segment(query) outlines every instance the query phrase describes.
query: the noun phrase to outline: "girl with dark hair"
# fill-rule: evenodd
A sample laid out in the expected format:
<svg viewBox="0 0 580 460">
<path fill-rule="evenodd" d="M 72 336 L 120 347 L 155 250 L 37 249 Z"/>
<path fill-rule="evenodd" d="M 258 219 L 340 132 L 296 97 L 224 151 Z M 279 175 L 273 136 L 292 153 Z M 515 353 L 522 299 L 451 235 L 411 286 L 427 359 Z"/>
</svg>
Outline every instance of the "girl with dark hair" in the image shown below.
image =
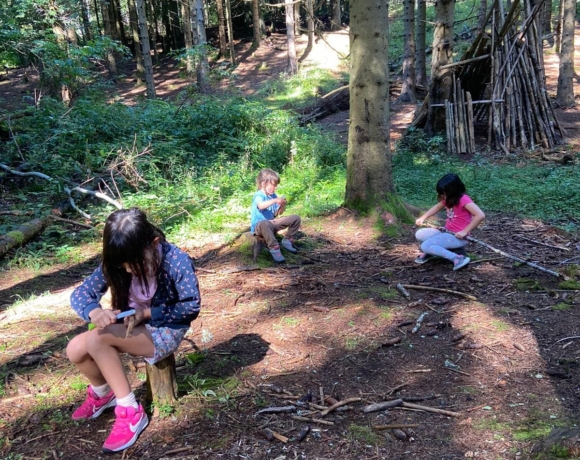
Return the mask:
<svg viewBox="0 0 580 460">
<path fill-rule="evenodd" d="M 462 249 L 467 243 L 466 237 L 485 219 L 485 214 L 471 199 L 466 193 L 465 185 L 456 174 L 451 173 L 444 176 L 437 182 L 436 187 L 439 202 L 431 208 L 416 220 L 416 225 L 421 226 L 426 219 L 445 209 L 447 214 L 445 226 L 445 231 L 432 228 L 419 229 L 414 235 L 421 244 L 422 253 L 416 258 L 415 263 L 422 264 L 435 255 L 444 258 L 454 263 L 453 270 L 458 270 L 470 263 L 470 257 L 450 251 L 450 249 Z"/>
<path fill-rule="evenodd" d="M 109 436 L 102 447 L 103 452 L 117 452 L 132 446 L 149 421 L 141 405 L 136 399 L 124 370 L 120 354 L 125 353 L 143 357 L 149 364 L 154 364 L 177 350 L 191 323 L 200 312 L 200 294 L 192 259 L 178 248 L 167 242 L 162 231 L 149 222 L 145 214 L 137 208 L 114 211 L 106 221 L 103 237 L 102 264 L 71 295 L 71 306 L 84 320 L 89 321 L 97 327 L 73 338 L 67 346 L 67 356 L 90 382 L 86 400 L 72 414 L 73 420 L 94 419 L 109 407 L 115 407 L 116 420 Z M 100 301 L 107 289 L 111 290 L 112 309 L 101 308 Z M 134 322 L 133 333 L 127 337 L 127 326 L 131 316 Z M 116 316 L 122 312 L 133 313 L 121 321 Z"/>
</svg>

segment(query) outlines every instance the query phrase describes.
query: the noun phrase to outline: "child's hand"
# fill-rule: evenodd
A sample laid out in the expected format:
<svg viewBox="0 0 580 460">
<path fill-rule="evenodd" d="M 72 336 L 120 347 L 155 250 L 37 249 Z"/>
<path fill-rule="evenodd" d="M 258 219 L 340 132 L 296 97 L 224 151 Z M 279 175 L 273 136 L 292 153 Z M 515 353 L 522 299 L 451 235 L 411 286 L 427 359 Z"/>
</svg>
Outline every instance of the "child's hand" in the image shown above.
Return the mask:
<svg viewBox="0 0 580 460">
<path fill-rule="evenodd" d="M 461 239 L 465 239 L 467 235 L 468 234 L 464 231 L 460 231 L 460 232 L 455 233 L 456 238 Z"/>
<path fill-rule="evenodd" d="M 424 222 L 425 219 L 422 217 L 418 217 L 420 218 L 416 219 L 415 224 L 418 226 L 422 226 Z"/>
<path fill-rule="evenodd" d="M 115 323 L 117 319 L 114 311 L 107 309 L 98 308 L 93 310 L 89 313 L 89 317 L 92 323 L 98 328 L 103 328 L 111 324 Z"/>
<path fill-rule="evenodd" d="M 136 309 L 135 313 L 133 316 L 124 318 L 124 325 L 128 327 L 129 320 L 133 318 L 134 324 L 135 326 L 143 322 L 148 319 L 150 315 L 148 317 L 146 314 L 146 310 L 151 310 L 147 309 Z"/>
</svg>

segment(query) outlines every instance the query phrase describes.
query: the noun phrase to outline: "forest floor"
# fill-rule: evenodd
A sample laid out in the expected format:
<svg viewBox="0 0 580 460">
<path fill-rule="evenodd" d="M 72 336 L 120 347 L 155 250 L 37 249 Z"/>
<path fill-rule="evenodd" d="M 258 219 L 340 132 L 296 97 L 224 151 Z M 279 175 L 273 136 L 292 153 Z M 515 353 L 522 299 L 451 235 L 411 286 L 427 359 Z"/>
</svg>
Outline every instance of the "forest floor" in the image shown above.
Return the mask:
<svg viewBox="0 0 580 460">
<path fill-rule="evenodd" d="M 242 247 L 192 240 L 181 246 L 196 258 L 203 303 L 202 312 L 178 353 L 179 405 L 173 414 L 156 413 L 136 444 L 122 454 L 106 455 L 110 458 L 193 459 L 461 459 L 528 459 L 538 438 L 554 427 L 572 427 L 579 422 L 580 381 L 580 291 L 561 286 L 562 278 L 513 261 L 472 242 L 467 250 L 473 262 L 455 273 L 448 262 L 436 259 L 420 266 L 413 263 L 418 253 L 413 227 L 402 225 L 399 236 L 380 235 L 372 221 L 341 208 L 329 215 L 304 220 L 297 255 L 288 255 L 288 264 L 272 266 L 262 259 L 258 267 Z M 104 458 L 99 449 L 111 426 L 112 412 L 86 423 L 71 422 L 70 415 L 84 397 L 84 382 L 64 355 L 67 341 L 87 326 L 67 306 L 70 293 L 97 265 L 98 249 L 95 245 L 77 262 L 43 270 L 9 269 L 4 264 L 0 281 L 0 363 L 5 374 L 5 393 L 0 398 L 0 458 L 51 459 Z M 506 213 L 490 215 L 473 236 L 486 243 L 560 273 L 574 266 L 565 263 L 580 259 L 580 235 L 567 234 L 544 222 L 516 217 Z M 266 46 L 241 61 L 235 85 L 241 94 L 252 94 L 261 77 L 275 79 L 284 68 L 284 51 Z M 123 357 L 137 396 L 144 397 L 144 370 L 138 359 Z M 413 107 L 391 104 L 394 133 L 401 133 L 411 119 Z M 175 94 L 183 83 L 177 74 L 157 75 L 158 94 Z M 330 116 L 320 124 L 346 140 L 347 113 Z M 572 143 L 578 144 L 577 108 L 563 111 Z M 363 412 L 366 405 L 398 398 L 406 403 L 385 411 Z M 556 68 L 546 54 L 550 93 L 555 93 Z M 321 63 L 332 66 L 339 62 L 329 49 L 319 53 Z M 265 408 L 291 406 L 293 412 L 258 413 Z M 324 410 L 333 400 L 351 402 L 326 414 Z M 40 297 L 20 308 L 12 305 L 17 298 L 29 299 L 32 294 Z M 127 100 L 134 96 L 121 84 L 118 97 Z M 270 73 L 254 73 L 262 61 L 268 63 Z M 409 300 L 396 288 L 399 283 L 408 286 Z M 0 210 L 9 209 L 9 197 L 2 196 Z M 386 425 L 402 425 L 400 430 L 371 428 Z M 426 315 L 420 328 L 413 332 L 419 317 Z M 269 439 L 264 430 L 274 431 L 280 436 Z M 310 429 L 301 442 L 298 437 L 307 425 Z M 428 409 L 409 407 L 415 403 Z"/>
</svg>

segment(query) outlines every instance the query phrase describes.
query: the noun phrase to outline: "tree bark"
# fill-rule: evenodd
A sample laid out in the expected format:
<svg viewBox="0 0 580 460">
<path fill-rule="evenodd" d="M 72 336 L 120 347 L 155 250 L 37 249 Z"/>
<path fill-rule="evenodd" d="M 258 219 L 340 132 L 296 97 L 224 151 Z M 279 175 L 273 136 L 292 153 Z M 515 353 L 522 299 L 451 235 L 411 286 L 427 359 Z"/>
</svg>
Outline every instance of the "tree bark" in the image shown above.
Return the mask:
<svg viewBox="0 0 580 460">
<path fill-rule="evenodd" d="M 575 26 L 574 22 L 576 0 L 559 0 L 564 2 L 563 23 L 558 83 L 557 92 L 557 103 L 562 107 L 571 107 L 575 105 L 573 86 L 574 72 L 574 32 Z"/>
<path fill-rule="evenodd" d="M 138 26 L 140 34 L 140 39 L 142 50 L 145 72 L 145 76 L 147 92 L 147 99 L 154 99 L 156 95 L 155 85 L 153 73 L 153 66 L 151 56 L 146 14 L 145 7 L 145 0 L 135 0 L 138 19 Z"/>
<path fill-rule="evenodd" d="M 145 77 L 145 69 L 143 59 L 142 49 L 139 35 L 138 20 L 135 4 L 135 0 L 128 0 L 128 6 L 130 22 L 130 26 L 135 50 L 136 64 L 136 83 L 138 87 L 143 84 Z"/>
<path fill-rule="evenodd" d="M 224 13 L 223 0 L 216 0 L 216 5 L 218 20 L 219 49 L 219 57 L 225 57 L 227 53 L 226 36 L 226 29 Z"/>
<path fill-rule="evenodd" d="M 232 63 L 232 67 L 236 65 L 236 61 L 234 43 L 233 31 L 232 14 L 231 4 L 230 0 L 225 0 L 225 4 L 226 8 L 225 9 L 227 24 L 229 42 L 230 54 L 230 58 Z"/>
<path fill-rule="evenodd" d="M 107 0 L 101 0 L 101 6 L 102 20 L 104 32 L 104 35 L 110 38 L 114 38 L 112 34 L 112 25 L 110 12 L 109 1 Z M 112 77 L 116 76 L 118 72 L 117 67 L 116 59 L 112 50 L 108 50 L 107 53 L 107 68 L 110 76 Z"/>
<path fill-rule="evenodd" d="M 252 10 L 253 32 L 253 42 L 252 47 L 255 49 L 259 48 L 261 41 L 262 32 L 261 29 L 261 20 L 259 0 L 252 0 Z"/>
<path fill-rule="evenodd" d="M 92 39 L 92 35 L 90 27 L 90 22 L 89 17 L 88 6 L 86 2 L 87 0 L 80 0 L 80 8 L 83 26 L 84 38 L 85 43 Z"/>
<path fill-rule="evenodd" d="M 119 0 L 111 0 L 111 4 L 115 27 L 115 34 L 118 40 L 125 46 L 127 45 L 127 39 L 125 34 L 124 25 L 122 20 L 122 16 L 121 7 Z"/>
<path fill-rule="evenodd" d="M 293 0 L 285 0 L 285 8 L 286 24 L 287 32 L 286 31 L 287 38 L 287 58 L 286 73 L 289 75 L 293 75 L 297 73 L 298 69 L 296 53 L 295 39 L 294 32 L 294 7 Z"/>
<path fill-rule="evenodd" d="M 194 12 L 193 20 L 194 30 L 194 44 L 200 48 L 200 56 L 197 68 L 197 81 L 199 90 L 203 92 L 207 90 L 209 79 L 209 64 L 207 54 L 207 40 L 204 19 L 203 0 L 194 0 L 195 3 L 193 12 Z"/>
<path fill-rule="evenodd" d="M 480 0 L 480 4 L 478 12 L 478 16 L 477 29 L 476 35 L 478 35 L 482 31 L 485 26 L 485 22 L 487 17 L 487 0 Z"/>
<path fill-rule="evenodd" d="M 192 55 L 194 42 L 192 29 L 193 15 L 194 11 L 192 9 L 194 6 L 190 0 L 181 0 L 181 13 L 183 26 L 183 30 L 186 53 L 186 71 L 189 78 L 193 75 L 195 68 L 195 60 L 193 54 Z"/>
<path fill-rule="evenodd" d="M 415 62 L 414 19 L 414 8 L 415 0 L 404 0 L 404 10 L 403 14 L 404 28 L 404 53 L 403 62 L 402 85 L 399 101 L 406 103 L 416 103 L 415 86 Z"/>
<path fill-rule="evenodd" d="M 152 402 L 155 407 L 159 407 L 165 405 L 173 406 L 177 401 L 177 382 L 176 373 L 175 354 L 171 355 L 158 362 L 153 365 L 146 364 L 147 386 L 147 401 Z"/>
<path fill-rule="evenodd" d="M 43 231 L 50 221 L 50 216 L 45 216 L 47 217 L 34 219 L 19 226 L 18 229 L 11 231 L 1 237 L 0 238 L 0 258 L 4 256 L 8 251 L 24 244 L 33 238 L 38 234 Z"/>
<path fill-rule="evenodd" d="M 340 0 L 332 0 L 331 3 L 331 31 L 342 30 L 341 13 L 341 7 Z"/>
<path fill-rule="evenodd" d="M 306 55 L 312 50 L 314 43 L 314 15 L 313 0 L 306 0 L 307 19 L 308 39 L 307 46 L 304 55 Z"/>
<path fill-rule="evenodd" d="M 429 90 L 429 106 L 425 130 L 427 134 L 432 135 L 439 132 L 445 132 L 445 112 L 444 108 L 432 106 L 435 104 L 444 104 L 445 100 L 450 100 L 453 81 L 453 73 L 451 69 L 442 69 L 440 68 L 452 62 L 454 23 L 454 10 L 456 0 L 438 0 L 435 5 L 435 20 L 431 72 L 431 84 Z"/>
<path fill-rule="evenodd" d="M 350 48 L 351 52 L 350 73 L 350 117 L 347 162 L 347 175 L 345 197 L 345 206 L 363 210 L 369 210 L 390 198 L 394 192 L 391 157 L 389 146 L 389 78 L 388 55 L 388 0 L 358 0 L 350 5 Z"/>
<path fill-rule="evenodd" d="M 417 12 L 416 29 L 417 33 L 415 62 L 416 68 L 416 85 L 418 85 L 426 88 L 428 85 L 426 70 L 426 0 L 418 0 L 417 7 Z"/>
</svg>

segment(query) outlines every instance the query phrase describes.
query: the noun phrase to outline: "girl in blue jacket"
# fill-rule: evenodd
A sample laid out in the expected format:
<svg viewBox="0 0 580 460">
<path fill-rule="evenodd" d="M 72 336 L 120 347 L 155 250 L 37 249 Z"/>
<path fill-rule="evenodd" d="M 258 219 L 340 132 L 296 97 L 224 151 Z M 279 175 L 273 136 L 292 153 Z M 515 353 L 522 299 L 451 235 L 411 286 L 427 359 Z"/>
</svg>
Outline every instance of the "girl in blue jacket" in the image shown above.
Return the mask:
<svg viewBox="0 0 580 460">
<path fill-rule="evenodd" d="M 85 402 L 71 415 L 74 420 L 97 418 L 107 407 L 115 407 L 116 420 L 109 436 L 102 447 L 103 452 L 117 452 L 132 446 L 148 423 L 148 418 L 132 391 L 119 354 L 126 353 L 144 357 L 151 365 L 177 350 L 191 323 L 200 312 L 200 295 L 192 259 L 185 253 L 173 245 L 166 242 L 164 233 L 149 221 L 144 213 L 136 208 L 114 211 L 106 221 L 103 237 L 102 264 L 71 295 L 71 306 L 84 320 L 92 322 L 96 327 L 73 338 L 67 346 L 67 356 L 90 382 Z M 107 289 L 111 289 L 112 309 L 103 309 L 99 303 Z M 134 332 L 127 338 L 127 327 L 130 317 L 134 322 Z M 134 309 L 131 315 L 119 321 L 117 314 Z"/>
</svg>

